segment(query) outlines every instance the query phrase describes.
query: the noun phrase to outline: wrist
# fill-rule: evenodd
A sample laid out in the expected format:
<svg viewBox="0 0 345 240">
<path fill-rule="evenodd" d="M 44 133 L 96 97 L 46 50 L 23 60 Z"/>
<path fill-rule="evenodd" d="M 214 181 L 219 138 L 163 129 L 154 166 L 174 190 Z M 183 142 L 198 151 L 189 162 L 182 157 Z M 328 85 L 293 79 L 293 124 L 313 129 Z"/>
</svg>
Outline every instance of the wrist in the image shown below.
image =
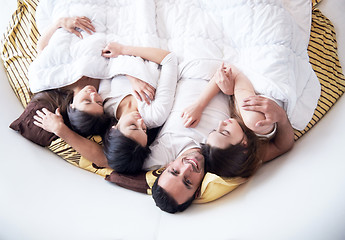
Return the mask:
<svg viewBox="0 0 345 240">
<path fill-rule="evenodd" d="M 64 138 L 64 134 L 66 134 L 66 132 L 70 129 L 63 123 L 59 123 L 53 132 L 55 135 L 61 138 Z"/>
<path fill-rule="evenodd" d="M 56 30 L 63 27 L 64 23 L 66 20 L 66 18 L 64 17 L 62 17 L 58 19 L 58 22 L 57 20 L 54 26 L 55 30 Z"/>
<path fill-rule="evenodd" d="M 269 130 L 270 129 L 267 133 L 267 130 L 265 131 L 266 133 L 262 134 L 258 133 L 254 133 L 260 138 L 263 138 L 270 139 L 274 137 L 276 133 L 277 129 L 277 123 L 275 123 L 271 126 L 270 126 Z"/>
<path fill-rule="evenodd" d="M 122 45 L 120 48 L 120 51 L 121 55 L 134 55 L 133 52 L 133 47 L 131 46 Z"/>
</svg>

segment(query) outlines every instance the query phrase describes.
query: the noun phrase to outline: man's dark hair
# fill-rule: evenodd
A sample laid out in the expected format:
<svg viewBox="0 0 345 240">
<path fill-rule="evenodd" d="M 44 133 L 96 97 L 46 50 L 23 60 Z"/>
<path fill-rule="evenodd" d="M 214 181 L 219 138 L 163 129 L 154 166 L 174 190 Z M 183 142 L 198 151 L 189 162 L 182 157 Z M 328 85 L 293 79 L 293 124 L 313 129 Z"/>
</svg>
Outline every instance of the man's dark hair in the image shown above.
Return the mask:
<svg viewBox="0 0 345 240">
<path fill-rule="evenodd" d="M 124 135 L 117 129 L 109 128 L 104 137 L 103 142 L 104 146 L 103 150 L 108 161 L 108 165 L 118 173 L 129 174 L 136 174 L 143 170 L 142 169 L 144 161 L 150 153 L 150 150 L 148 146 L 144 147 L 137 142 L 129 138 Z"/>
<path fill-rule="evenodd" d="M 106 114 L 105 113 L 101 114 L 93 115 L 79 110 L 75 108 L 73 108 L 69 105 L 67 108 L 67 114 L 71 128 L 74 131 L 80 135 L 86 137 L 92 135 L 101 135 L 105 134 L 105 132 L 112 120 L 112 118 Z"/>
<path fill-rule="evenodd" d="M 152 188 L 152 196 L 155 202 L 157 207 L 158 207 L 163 211 L 170 213 L 182 212 L 190 206 L 195 198 L 198 191 L 196 191 L 192 197 L 185 202 L 181 204 L 178 204 L 175 199 L 166 192 L 163 188 L 158 185 L 158 181 L 160 176 L 158 176 L 154 183 L 154 184 Z"/>
</svg>

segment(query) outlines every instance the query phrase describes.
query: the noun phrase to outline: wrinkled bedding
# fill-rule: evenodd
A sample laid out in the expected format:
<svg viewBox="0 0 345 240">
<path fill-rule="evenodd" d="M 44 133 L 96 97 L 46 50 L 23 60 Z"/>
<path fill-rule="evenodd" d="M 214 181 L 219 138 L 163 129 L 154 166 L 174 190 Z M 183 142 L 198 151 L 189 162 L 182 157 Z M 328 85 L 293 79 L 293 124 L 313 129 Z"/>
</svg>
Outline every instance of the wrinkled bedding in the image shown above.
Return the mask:
<svg viewBox="0 0 345 240">
<path fill-rule="evenodd" d="M 44 33 L 47 27 L 59 18 L 66 16 L 86 16 L 93 20 L 97 32 L 92 35 L 82 32 L 84 36 L 82 40 L 62 29 L 58 29 L 43 52 L 32 64 L 29 71 L 30 89 L 34 92 L 65 86 L 77 81 L 83 75 L 96 78 L 109 78 L 118 74 L 130 74 L 150 83 L 157 65 L 143 61 L 139 58 L 124 56 L 112 59 L 106 59 L 101 56 L 101 52 L 108 42 L 115 41 L 125 44 L 166 48 L 175 53 L 179 61 L 180 78 L 198 78 L 209 79 L 222 61 L 230 62 L 240 68 L 252 82 L 257 93 L 273 98 L 282 104 L 293 127 L 299 130 L 303 130 L 312 117 L 320 95 L 320 84 L 310 65 L 307 50 L 310 32 L 311 12 L 311 3 L 307 0 L 236 0 L 232 1 L 226 0 L 209 1 L 205 0 L 136 0 L 41 0 L 36 15 L 37 25 L 40 33 Z"/>
</svg>

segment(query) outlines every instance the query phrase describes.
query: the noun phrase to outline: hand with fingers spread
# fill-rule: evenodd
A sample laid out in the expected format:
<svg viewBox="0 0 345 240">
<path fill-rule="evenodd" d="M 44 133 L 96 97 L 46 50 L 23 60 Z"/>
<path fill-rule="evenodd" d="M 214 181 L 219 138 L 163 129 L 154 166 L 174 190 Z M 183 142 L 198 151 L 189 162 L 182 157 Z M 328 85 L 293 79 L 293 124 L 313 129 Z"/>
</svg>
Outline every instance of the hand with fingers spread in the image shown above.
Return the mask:
<svg viewBox="0 0 345 240">
<path fill-rule="evenodd" d="M 35 115 L 34 118 L 35 119 L 34 124 L 39 127 L 58 136 L 60 131 L 65 125 L 61 114 L 59 108 L 56 109 L 55 113 L 50 112 L 48 109 L 44 108 L 40 109 L 42 110 L 37 110 Z"/>
<path fill-rule="evenodd" d="M 136 98 L 140 101 L 144 101 L 149 105 L 151 101 L 155 100 L 154 99 L 155 93 L 155 88 L 153 87 L 149 84 L 139 79 L 129 75 L 126 75 L 130 82 L 134 91 L 134 94 Z"/>
<path fill-rule="evenodd" d="M 91 20 L 88 18 L 84 16 L 82 17 L 69 17 L 61 18 L 59 21 L 59 26 L 72 33 L 81 38 L 83 38 L 83 37 L 80 31 L 77 30 L 77 27 L 78 28 L 85 31 L 86 32 L 91 35 L 94 31 L 95 33 L 95 28 L 92 24 Z"/>
<path fill-rule="evenodd" d="M 285 110 L 279 106 L 276 102 L 268 98 L 262 96 L 254 95 L 244 99 L 242 107 L 245 110 L 259 112 L 263 113 L 265 115 L 265 119 L 257 122 L 255 126 L 260 127 L 272 125 L 275 123 L 280 122 L 286 119 L 287 119 Z"/>
<path fill-rule="evenodd" d="M 234 79 L 232 75 L 232 70 L 230 66 L 226 67 L 225 68 L 224 63 L 222 63 L 221 67 L 217 70 L 214 76 L 216 84 L 217 84 L 221 91 L 225 94 L 229 95 L 233 95 L 234 93 L 234 88 L 235 84 L 234 83 Z"/>
<path fill-rule="evenodd" d="M 203 110 L 198 103 L 195 103 L 189 106 L 190 107 L 185 108 L 181 116 L 183 118 L 184 122 L 184 127 L 189 128 L 189 127 L 193 128 L 197 126 L 200 121 Z"/>
<path fill-rule="evenodd" d="M 108 58 L 114 58 L 120 55 L 124 55 L 123 53 L 124 45 L 121 44 L 116 42 L 112 42 L 108 44 L 107 45 L 102 51 L 102 56 Z"/>
<path fill-rule="evenodd" d="M 89 34 L 93 34 L 94 31 L 95 33 L 95 28 L 92 24 L 91 20 L 89 18 L 85 17 L 64 17 L 66 18 L 61 18 L 59 19 L 50 26 L 45 33 L 41 35 L 42 36 L 38 39 L 37 48 L 38 53 L 39 55 L 48 44 L 51 38 L 57 29 L 62 28 L 69 32 L 74 34 L 80 38 L 84 38 L 80 31 L 81 29 Z"/>
</svg>

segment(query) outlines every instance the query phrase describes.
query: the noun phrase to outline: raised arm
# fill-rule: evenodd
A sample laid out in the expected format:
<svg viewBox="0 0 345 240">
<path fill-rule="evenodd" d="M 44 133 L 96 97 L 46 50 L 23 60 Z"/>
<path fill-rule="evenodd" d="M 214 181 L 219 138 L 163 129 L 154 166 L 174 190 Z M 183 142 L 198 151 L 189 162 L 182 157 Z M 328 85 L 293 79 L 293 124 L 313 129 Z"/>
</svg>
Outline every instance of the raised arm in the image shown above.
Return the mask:
<svg viewBox="0 0 345 240">
<path fill-rule="evenodd" d="M 55 114 L 44 108 L 40 112 L 39 109 L 34 117 L 34 124 L 40 127 L 49 132 L 53 133 L 65 141 L 84 157 L 94 163 L 100 167 L 108 167 L 107 160 L 103 152 L 103 148 L 99 144 L 81 136 L 76 133 L 70 129 L 65 125 L 62 117 L 58 108 L 55 113 Z"/>
<path fill-rule="evenodd" d="M 231 68 L 234 81 L 234 96 L 236 108 L 239 112 L 246 126 L 252 130 L 256 133 L 261 134 L 265 134 L 269 133 L 274 129 L 274 124 L 259 125 L 256 123 L 265 119 L 265 115 L 261 112 L 249 111 L 242 107 L 244 100 L 245 99 L 251 96 L 256 96 L 256 94 L 252 84 L 248 78 L 234 66 L 230 65 L 226 68 Z"/>
<path fill-rule="evenodd" d="M 266 116 L 264 120 L 257 122 L 257 125 L 262 126 L 271 125 L 276 122 L 277 126 L 276 133 L 275 137 L 270 140 L 266 147 L 266 151 L 264 152 L 263 161 L 265 162 L 273 159 L 288 151 L 293 147 L 294 143 L 294 132 L 292 127 L 287 117 L 285 110 L 278 106 L 273 100 L 260 96 L 252 96 L 245 99 L 242 108 L 248 111 L 260 112 Z"/>
<path fill-rule="evenodd" d="M 160 64 L 161 68 L 160 73 L 155 95 L 155 99 L 151 103 L 150 105 L 142 109 L 145 113 L 146 116 L 150 116 L 150 118 L 145 120 L 148 128 L 152 128 L 159 127 L 165 122 L 169 115 L 171 111 L 173 105 L 176 89 L 177 80 L 178 76 L 177 71 L 177 58 L 174 53 L 170 53 L 164 57 Z"/>
<path fill-rule="evenodd" d="M 66 18 L 61 18 L 56 21 L 46 32 L 42 34 L 38 41 L 37 46 L 38 53 L 39 55 L 48 44 L 52 36 L 58 28 L 63 28 L 81 38 L 83 38 L 82 35 L 76 28 L 78 28 L 85 31 L 90 34 L 92 34 L 92 32 L 95 32 L 95 28 L 92 24 L 90 19 L 86 17 L 64 17 Z"/>
<path fill-rule="evenodd" d="M 145 47 L 129 46 L 120 44 L 120 43 L 115 42 L 111 42 L 104 48 L 102 52 L 102 56 L 109 58 L 116 57 L 120 55 L 127 55 L 140 57 L 147 60 L 154 62 L 158 64 L 161 64 L 163 60 L 170 52 L 159 48 Z"/>
<path fill-rule="evenodd" d="M 165 121 L 169 114 L 173 104 L 178 74 L 177 73 L 177 60 L 176 56 L 168 51 L 157 48 L 145 47 L 127 46 L 114 42 L 110 42 L 102 52 L 102 56 L 109 58 L 112 57 L 116 57 L 120 55 L 127 55 L 136 56 L 156 63 L 161 65 L 160 76 L 155 93 L 154 100 L 150 104 L 145 100 L 145 96 L 139 93 L 139 94 L 150 106 L 143 108 L 146 116 L 151 116 L 150 119 L 145 119 L 148 128 L 160 127 Z M 142 81 L 131 76 L 129 78 L 132 83 L 134 81 L 143 83 Z M 150 89 L 146 88 L 146 93 L 152 101 L 150 94 Z M 134 95 L 138 98 L 137 94 Z"/>
<path fill-rule="evenodd" d="M 181 117 L 183 118 L 185 127 L 191 127 L 193 128 L 197 126 L 201 118 L 202 113 L 208 104 L 212 99 L 215 96 L 220 92 L 220 90 L 216 83 L 216 77 L 217 79 L 219 72 L 219 68 L 216 73 L 213 77 L 209 82 L 206 87 L 202 92 L 197 100 L 192 104 L 183 110 Z"/>
</svg>

